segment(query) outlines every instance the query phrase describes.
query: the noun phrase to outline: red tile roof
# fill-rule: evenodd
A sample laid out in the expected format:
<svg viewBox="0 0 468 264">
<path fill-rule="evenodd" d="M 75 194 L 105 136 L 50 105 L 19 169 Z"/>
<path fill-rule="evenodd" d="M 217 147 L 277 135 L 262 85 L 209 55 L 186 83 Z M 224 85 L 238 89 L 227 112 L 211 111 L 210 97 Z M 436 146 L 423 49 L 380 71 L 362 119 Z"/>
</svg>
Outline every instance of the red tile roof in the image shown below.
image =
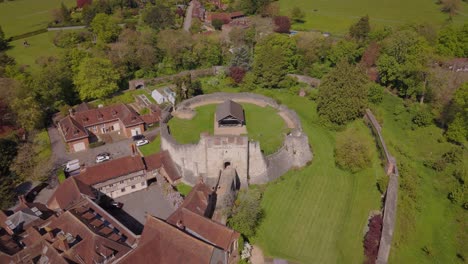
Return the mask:
<svg viewBox="0 0 468 264">
<path fill-rule="evenodd" d="M 79 123 L 75 120 L 69 116 L 66 117 L 59 121 L 58 125 L 66 142 L 72 141 L 80 139 L 87 138 L 89 135 L 87 130 Z"/>
<path fill-rule="evenodd" d="M 195 264 L 222 263 L 224 255 L 214 254 L 219 250 L 208 244 L 157 218 L 152 216 L 148 216 L 145 225 L 138 247 L 132 252 L 123 258 L 120 263 L 126 263 L 130 264 L 141 263 L 147 263 L 150 259 L 152 263 L 164 264 L 185 263 Z"/>
<path fill-rule="evenodd" d="M 83 195 L 87 196 L 93 199 L 95 198 L 95 193 L 91 187 L 83 183 L 75 177 L 69 177 L 63 182 L 59 185 L 57 189 L 54 193 L 49 199 L 47 203 L 47 207 L 52 210 L 56 210 L 61 209 L 65 210 L 69 208 L 73 204 L 80 200 Z"/>
<path fill-rule="evenodd" d="M 111 160 L 94 166 L 88 167 L 75 177 L 80 181 L 87 185 L 93 185 L 99 183 L 104 182 L 108 180 L 140 171 L 145 170 L 145 166 L 141 157 L 137 155 L 135 156 L 130 156 L 124 157 L 117 159 Z"/>
<path fill-rule="evenodd" d="M 161 152 L 144 157 L 144 158 L 146 165 L 148 171 L 151 171 L 156 170 L 162 168 L 164 169 L 168 176 L 172 181 L 175 181 L 181 178 L 181 176 L 179 172 L 168 151 L 163 151 Z"/>
<path fill-rule="evenodd" d="M 209 211 L 214 208 L 210 208 L 212 202 L 213 196 L 213 190 L 207 185 L 203 183 L 197 183 L 192 189 L 185 199 L 181 206 L 185 208 L 202 216 L 208 216 L 211 212 Z"/>
</svg>

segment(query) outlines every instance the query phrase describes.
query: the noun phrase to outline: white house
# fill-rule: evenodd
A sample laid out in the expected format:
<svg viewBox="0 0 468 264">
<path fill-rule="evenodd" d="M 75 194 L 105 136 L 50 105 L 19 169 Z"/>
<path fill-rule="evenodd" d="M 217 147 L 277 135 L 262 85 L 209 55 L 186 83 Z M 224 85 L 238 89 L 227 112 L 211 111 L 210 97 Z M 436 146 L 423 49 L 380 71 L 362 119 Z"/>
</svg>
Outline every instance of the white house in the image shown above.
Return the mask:
<svg viewBox="0 0 468 264">
<path fill-rule="evenodd" d="M 155 100 L 158 104 L 163 104 L 161 103 L 169 102 L 173 104 L 175 104 L 175 100 L 176 96 L 175 92 L 174 92 L 168 87 L 163 87 L 165 88 L 157 89 L 153 90 L 151 95 Z"/>
</svg>

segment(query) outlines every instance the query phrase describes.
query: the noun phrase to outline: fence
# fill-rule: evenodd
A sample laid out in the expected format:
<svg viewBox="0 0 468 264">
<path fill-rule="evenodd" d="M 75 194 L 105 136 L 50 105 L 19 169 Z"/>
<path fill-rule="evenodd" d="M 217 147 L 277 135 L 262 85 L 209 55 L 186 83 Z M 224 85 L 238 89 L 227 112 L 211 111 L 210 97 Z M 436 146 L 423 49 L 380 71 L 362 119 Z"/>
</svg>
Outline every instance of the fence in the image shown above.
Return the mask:
<svg viewBox="0 0 468 264">
<path fill-rule="evenodd" d="M 398 183 L 399 174 L 395 159 L 389 152 L 381 132 L 381 127 L 375 117 L 368 108 L 366 111 L 365 117 L 372 130 L 380 149 L 386 162 L 385 170 L 387 175 L 389 176 L 389 183 L 386 190 L 384 207 L 383 210 L 383 226 L 376 263 L 383 264 L 387 263 L 391 247 L 393 236 L 396 219 L 397 208 L 398 188 L 399 184 Z"/>
</svg>

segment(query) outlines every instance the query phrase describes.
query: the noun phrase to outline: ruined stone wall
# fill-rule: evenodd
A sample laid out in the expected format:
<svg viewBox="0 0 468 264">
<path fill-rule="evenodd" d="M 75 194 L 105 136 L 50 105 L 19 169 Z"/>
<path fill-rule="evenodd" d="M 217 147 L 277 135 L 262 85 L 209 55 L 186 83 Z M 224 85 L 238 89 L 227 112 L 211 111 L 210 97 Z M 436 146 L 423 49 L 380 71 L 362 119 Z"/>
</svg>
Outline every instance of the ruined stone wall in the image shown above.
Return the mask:
<svg viewBox="0 0 468 264">
<path fill-rule="evenodd" d="M 162 150 L 168 150 L 176 163 L 182 170 L 184 182 L 193 183 L 196 176 L 203 176 L 209 181 L 217 177 L 225 162 L 230 162 L 236 169 L 241 182 L 241 186 L 245 186 L 248 178 L 250 183 L 261 184 L 276 179 L 292 168 L 304 166 L 313 159 L 307 136 L 303 133 L 300 120 L 296 113 L 285 106 L 279 104 L 271 98 L 257 94 L 247 93 L 215 93 L 199 96 L 183 101 L 176 107 L 175 116 L 188 116 L 194 113 L 194 108 L 203 105 L 220 103 L 228 99 L 242 103 L 250 103 L 262 106 L 269 106 L 276 109 L 292 132 L 286 136 L 282 147 L 275 153 L 266 157 L 262 154 L 260 143 L 252 141 L 248 141 L 247 137 L 223 136 L 202 136 L 198 144 L 191 144 L 183 145 L 176 142 L 169 133 L 167 126 L 168 117 L 161 126 Z"/>
</svg>

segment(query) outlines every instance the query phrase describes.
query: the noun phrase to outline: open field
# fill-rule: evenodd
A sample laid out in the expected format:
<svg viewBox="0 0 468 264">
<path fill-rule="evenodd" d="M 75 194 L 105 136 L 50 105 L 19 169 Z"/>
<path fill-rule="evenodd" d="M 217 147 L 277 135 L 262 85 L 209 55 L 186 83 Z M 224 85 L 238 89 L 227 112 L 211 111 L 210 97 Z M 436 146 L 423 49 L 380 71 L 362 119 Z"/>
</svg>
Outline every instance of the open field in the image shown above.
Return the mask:
<svg viewBox="0 0 468 264">
<path fill-rule="evenodd" d="M 336 132 L 331 132 L 319 125 L 314 102 L 285 93 L 274 93 L 284 104 L 296 111 L 301 119 L 304 130 L 308 135 L 310 144 L 314 154 L 312 164 L 298 171 L 291 171 L 277 181 L 267 186 L 262 203 L 265 212 L 265 216 L 259 228 L 255 242 L 259 244 L 267 255 L 284 258 L 302 263 L 362 263 L 364 258 L 362 242 L 365 228 L 370 211 L 379 209 L 380 197 L 376 187 L 376 179 L 384 174 L 376 149 L 373 150 L 373 156 L 372 167 L 355 174 L 351 174 L 336 167 L 333 156 L 335 136 Z M 370 131 L 360 119 L 351 125 L 355 127 L 369 140 L 373 141 Z"/>
<path fill-rule="evenodd" d="M 152 154 L 160 152 L 161 143 L 161 139 L 158 135 L 155 139 L 148 144 L 139 147 L 139 149 L 143 155 L 144 156 L 148 156 Z"/>
<path fill-rule="evenodd" d="M 271 154 L 281 147 L 284 137 L 287 132 L 286 124 L 282 118 L 278 115 L 276 110 L 270 107 L 262 107 L 251 104 L 242 104 L 244 108 L 247 128 L 249 138 L 260 142 L 260 145 L 265 154 Z M 174 118 L 169 122 L 169 127 L 174 138 L 180 143 L 195 143 L 199 141 L 200 133 L 207 132 L 213 135 L 214 115 L 217 104 L 195 107 L 197 114 L 192 120 L 186 120 Z"/>
<path fill-rule="evenodd" d="M 421 0 L 413 0 L 409 1 L 399 0 L 381 0 L 377 1 L 367 0 L 337 0 L 317 1 L 295 0 L 280 0 L 280 9 L 282 13 L 289 15 L 292 8 L 298 6 L 306 13 L 305 23 L 301 24 L 294 24 L 292 28 L 302 30 L 309 30 L 313 29 L 336 34 L 346 34 L 350 25 L 354 23 L 362 16 L 369 15 L 371 21 L 371 25 L 379 27 L 388 26 L 397 26 L 412 22 L 421 23 L 425 22 L 438 25 L 442 24 L 450 17 L 440 11 L 440 6 L 435 4 L 435 1 Z M 462 8 L 461 13 L 454 17 L 454 22 L 459 23 L 468 21 L 468 4 L 462 2 Z"/>
<path fill-rule="evenodd" d="M 466 254 L 468 246 L 463 239 L 457 239 L 458 235 L 466 233 L 466 225 L 464 230 L 458 226 L 468 221 L 467 211 L 456 207 L 447 199 L 448 189 L 450 185 L 449 178 L 422 165 L 425 160 L 435 159 L 450 149 L 451 145 L 444 140 L 443 130 L 433 125 L 424 128 L 410 129 L 408 125 L 410 118 L 409 113 L 405 111 L 398 114 L 398 106 L 402 106 L 402 100 L 392 96 L 386 95 L 382 104 L 378 109 L 380 118 L 383 122 L 383 133 L 391 153 L 396 157 L 397 161 L 403 161 L 413 168 L 413 175 L 406 175 L 400 171 L 401 177 L 416 177 L 418 183 L 414 193 L 400 188 L 398 201 L 397 224 L 389 262 L 394 263 L 460 263 L 455 254 L 460 253 Z M 416 196 L 417 201 L 415 208 L 408 206 L 407 202 L 409 195 Z M 429 250 L 431 254 L 424 253 L 423 248 Z"/>
<path fill-rule="evenodd" d="M 59 8 L 62 2 L 69 7 L 76 6 L 76 0 L 16 0 L 14 1 L 5 1 L 0 4 L 0 23 L 6 36 L 9 37 L 26 33 L 44 28 L 46 28 L 47 24 L 52 20 L 51 15 L 51 10 Z"/>
<path fill-rule="evenodd" d="M 36 61 L 38 58 L 43 57 L 58 55 L 62 49 L 54 45 L 52 41 L 56 33 L 57 32 L 48 32 L 26 38 L 10 42 L 11 48 L 7 50 L 7 54 L 15 59 L 18 65 L 27 65 L 33 69 L 37 68 Z M 25 40 L 31 45 L 26 47 L 22 44 Z"/>
</svg>

